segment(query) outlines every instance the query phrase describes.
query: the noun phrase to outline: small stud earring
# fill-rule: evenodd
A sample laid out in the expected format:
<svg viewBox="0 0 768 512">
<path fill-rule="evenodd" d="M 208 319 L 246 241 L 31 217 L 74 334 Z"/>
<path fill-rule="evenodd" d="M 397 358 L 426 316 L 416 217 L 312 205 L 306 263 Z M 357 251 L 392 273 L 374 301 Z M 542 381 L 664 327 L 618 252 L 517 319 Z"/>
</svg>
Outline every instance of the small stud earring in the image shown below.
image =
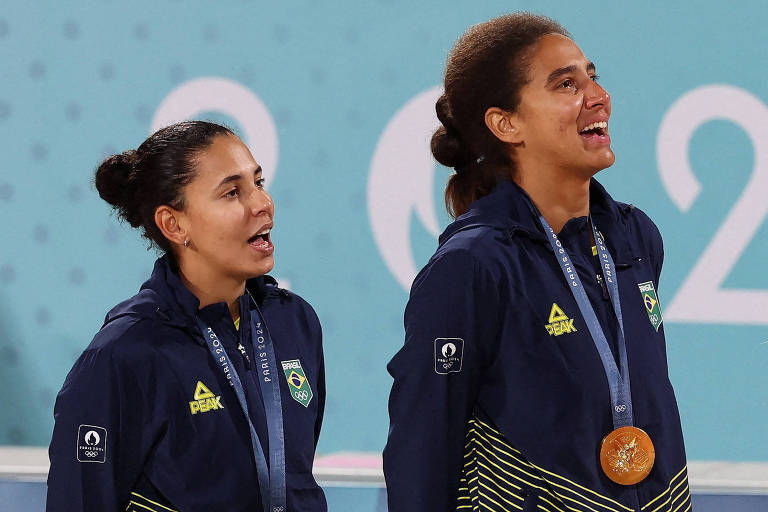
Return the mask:
<svg viewBox="0 0 768 512">
<path fill-rule="evenodd" d="M 187 247 L 189 246 L 190 242 L 188 239 L 185 239 L 183 243 L 184 246 Z"/>
</svg>

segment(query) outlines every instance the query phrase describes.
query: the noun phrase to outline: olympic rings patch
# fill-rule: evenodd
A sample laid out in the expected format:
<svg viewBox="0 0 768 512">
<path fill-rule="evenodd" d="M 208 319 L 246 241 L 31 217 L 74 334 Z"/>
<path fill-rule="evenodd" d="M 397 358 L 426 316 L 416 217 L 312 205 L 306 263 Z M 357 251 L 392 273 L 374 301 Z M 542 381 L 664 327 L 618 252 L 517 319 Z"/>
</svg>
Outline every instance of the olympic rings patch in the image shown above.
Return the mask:
<svg viewBox="0 0 768 512">
<path fill-rule="evenodd" d="M 80 462 L 92 462 L 103 463 L 106 461 L 107 435 L 107 430 L 103 427 L 83 424 L 79 426 L 77 440 L 77 460 Z"/>
</svg>

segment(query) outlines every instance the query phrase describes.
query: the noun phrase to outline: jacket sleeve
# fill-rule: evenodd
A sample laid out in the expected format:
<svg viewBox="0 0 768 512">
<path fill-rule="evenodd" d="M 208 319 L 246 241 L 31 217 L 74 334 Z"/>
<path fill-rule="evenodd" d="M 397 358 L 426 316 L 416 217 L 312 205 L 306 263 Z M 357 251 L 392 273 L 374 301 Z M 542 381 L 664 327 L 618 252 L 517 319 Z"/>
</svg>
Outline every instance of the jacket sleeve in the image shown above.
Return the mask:
<svg viewBox="0 0 768 512">
<path fill-rule="evenodd" d="M 322 331 L 318 320 L 317 329 L 319 342 L 318 343 L 319 347 L 318 386 L 318 410 L 315 424 L 314 443 L 316 448 L 318 443 L 323 421 L 326 398 L 326 383 L 325 374 L 324 355 L 322 347 Z"/>
<path fill-rule="evenodd" d="M 93 343 L 79 358 L 68 375 L 57 397 L 54 412 L 55 425 L 49 451 L 51 464 L 48 477 L 47 512 L 96 512 L 124 510 L 143 463 L 142 437 L 141 386 L 126 362 L 119 359 L 110 346 L 94 347 Z"/>
<path fill-rule="evenodd" d="M 394 380 L 389 401 L 390 425 L 388 441 L 384 451 L 384 468 L 390 510 L 401 512 L 421 511 L 438 512 L 455 510 L 464 454 L 466 425 L 472 414 L 484 373 L 495 350 L 497 326 L 498 294 L 492 275 L 467 251 L 451 251 L 435 257 L 419 275 L 414 283 L 405 314 L 406 342 L 387 367 Z"/>
<path fill-rule="evenodd" d="M 659 281 L 663 265 L 664 253 L 663 240 L 660 231 L 656 225 L 645 212 L 636 207 L 632 209 L 636 215 L 636 221 L 638 224 L 638 231 L 643 240 L 643 242 L 647 248 L 654 274 L 654 284 L 658 293 Z"/>
<path fill-rule="evenodd" d="M 655 223 L 648 219 L 649 225 L 650 248 L 649 252 L 651 257 L 655 280 L 655 286 L 658 294 L 659 282 L 664 259 L 664 249 L 662 236 Z"/>
</svg>

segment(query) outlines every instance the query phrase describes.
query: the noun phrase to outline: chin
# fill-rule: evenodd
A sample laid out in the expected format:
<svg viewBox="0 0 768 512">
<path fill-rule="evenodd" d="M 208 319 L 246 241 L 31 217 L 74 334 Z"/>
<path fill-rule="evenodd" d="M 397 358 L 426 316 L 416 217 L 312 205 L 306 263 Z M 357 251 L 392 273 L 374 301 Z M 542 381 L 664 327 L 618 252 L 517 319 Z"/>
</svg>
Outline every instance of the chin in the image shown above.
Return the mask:
<svg viewBox="0 0 768 512">
<path fill-rule="evenodd" d="M 608 150 L 608 152 L 592 163 L 591 167 L 592 169 L 592 175 L 593 175 L 600 171 L 610 167 L 614 164 L 615 160 L 615 156 L 612 151 Z"/>
<path fill-rule="evenodd" d="M 246 271 L 247 279 L 255 278 L 266 274 L 273 270 L 274 266 L 274 260 L 271 256 L 268 260 L 261 261 L 254 265 L 249 266 L 249 267 Z"/>
</svg>

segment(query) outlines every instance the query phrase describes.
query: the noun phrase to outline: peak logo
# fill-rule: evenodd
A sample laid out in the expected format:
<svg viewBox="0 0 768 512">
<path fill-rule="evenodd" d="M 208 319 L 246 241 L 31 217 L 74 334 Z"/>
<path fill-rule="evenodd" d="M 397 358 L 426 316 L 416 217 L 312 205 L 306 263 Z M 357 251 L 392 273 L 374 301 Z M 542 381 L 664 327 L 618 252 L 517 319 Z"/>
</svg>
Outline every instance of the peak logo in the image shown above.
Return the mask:
<svg viewBox="0 0 768 512">
<path fill-rule="evenodd" d="M 411 242 L 410 223 L 414 213 L 429 233 L 437 237 L 440 231 L 433 192 L 435 165 L 430 149 L 431 136 L 440 125 L 435 112 L 435 104 L 442 92 L 442 87 L 434 87 L 417 95 L 399 110 L 384 129 L 373 155 L 367 188 L 368 212 L 375 241 L 389 271 L 406 291 L 410 289 L 411 284 L 417 273 Z"/>
<path fill-rule="evenodd" d="M 574 325 L 574 319 L 567 316 L 557 303 L 553 303 L 549 314 L 548 323 L 544 326 L 550 336 L 558 336 L 578 331 Z"/>
<path fill-rule="evenodd" d="M 221 396 L 217 396 L 204 384 L 200 381 L 197 381 L 195 391 L 193 396 L 194 400 L 189 402 L 190 411 L 192 415 L 199 413 L 204 413 L 225 408 L 221 403 Z"/>
</svg>

